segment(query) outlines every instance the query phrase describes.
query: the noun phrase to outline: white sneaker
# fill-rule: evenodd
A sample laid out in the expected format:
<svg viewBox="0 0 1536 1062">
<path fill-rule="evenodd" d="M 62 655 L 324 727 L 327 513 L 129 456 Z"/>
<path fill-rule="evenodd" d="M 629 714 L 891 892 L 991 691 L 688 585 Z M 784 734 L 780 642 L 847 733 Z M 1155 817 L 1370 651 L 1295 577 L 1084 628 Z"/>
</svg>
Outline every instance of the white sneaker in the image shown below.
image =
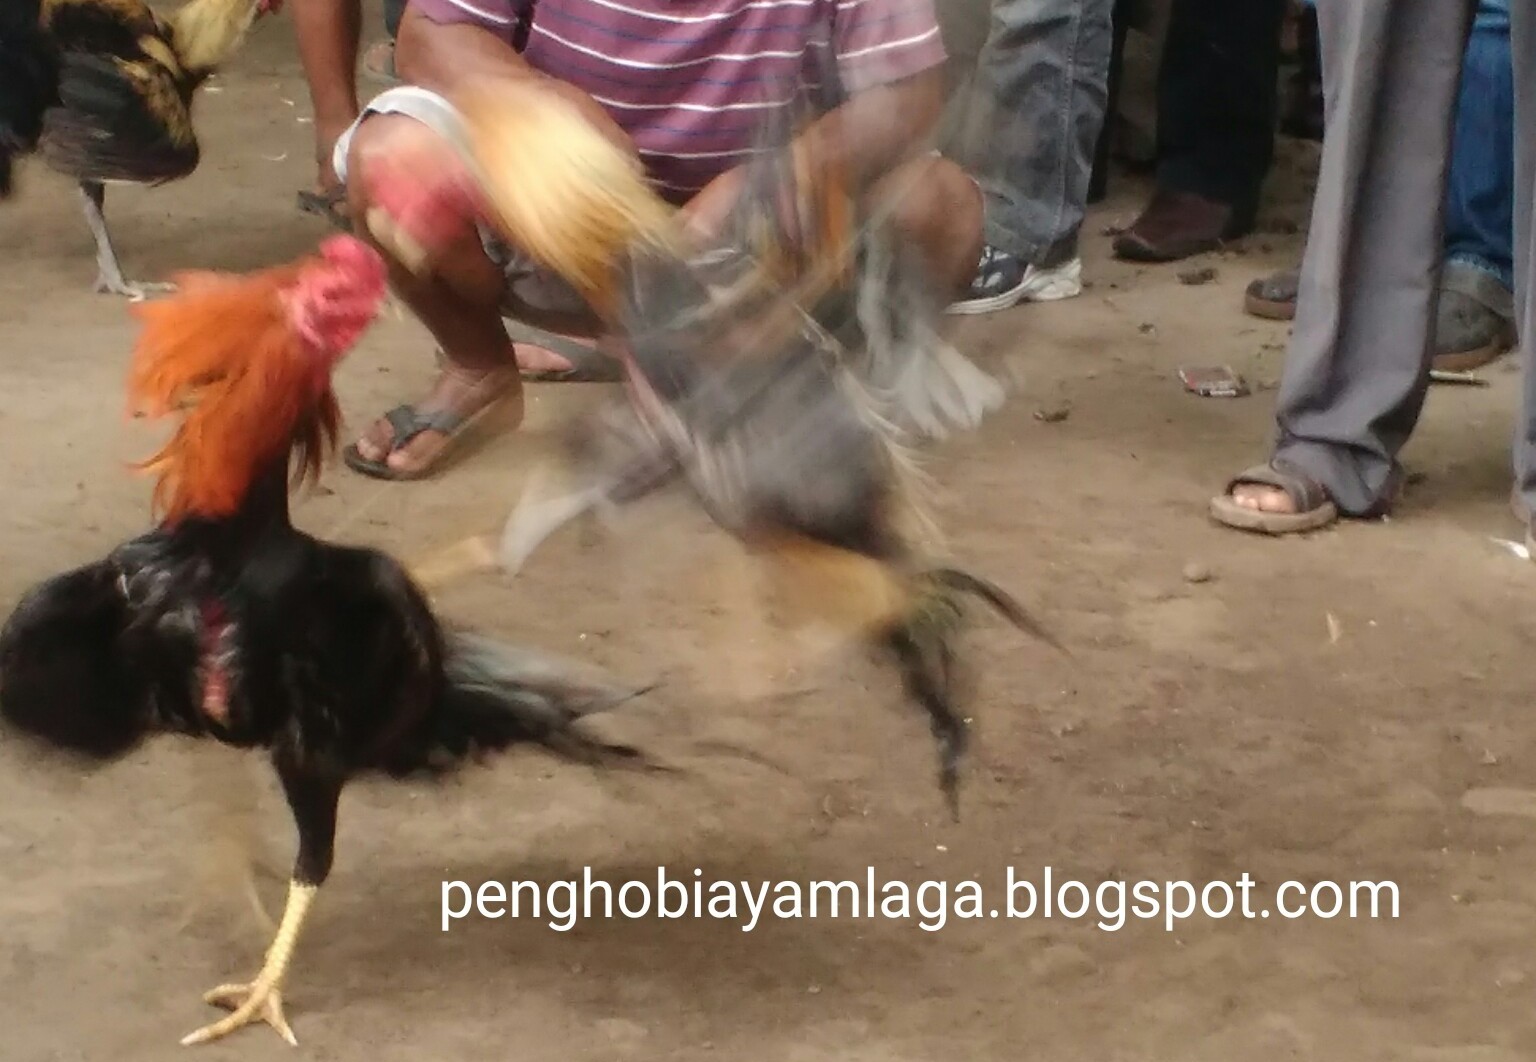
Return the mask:
<svg viewBox="0 0 1536 1062">
<path fill-rule="evenodd" d="M 947 312 L 951 314 L 976 315 L 994 312 L 1012 307 L 1022 302 L 1056 301 L 1077 296 L 1082 290 L 1081 278 L 1082 266 L 1080 258 L 1074 258 L 1057 266 L 1044 268 L 1031 265 L 1021 269 L 1015 257 L 990 246 L 983 248 L 975 279 L 967 296 L 949 305 Z"/>
</svg>

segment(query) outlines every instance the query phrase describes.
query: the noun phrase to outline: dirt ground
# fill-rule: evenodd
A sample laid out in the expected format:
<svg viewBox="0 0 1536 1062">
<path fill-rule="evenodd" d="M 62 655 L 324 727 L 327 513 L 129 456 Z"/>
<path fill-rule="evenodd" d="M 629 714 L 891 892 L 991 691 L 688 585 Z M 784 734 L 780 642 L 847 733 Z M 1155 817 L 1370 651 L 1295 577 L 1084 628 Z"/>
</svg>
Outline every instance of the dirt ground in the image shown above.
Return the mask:
<svg viewBox="0 0 1536 1062">
<path fill-rule="evenodd" d="M 1488 388 L 1436 388 L 1408 458 L 1419 479 L 1393 520 L 1278 543 L 1216 530 L 1204 508 L 1223 477 L 1264 454 L 1286 330 L 1240 314 L 1242 286 L 1299 252 L 1294 226 L 1213 258 L 1214 283 L 1183 285 L 1177 268 L 1138 268 L 1110 261 L 1105 226 L 1130 216 L 1145 188 L 1124 178 L 1084 230 L 1089 289 L 1080 300 L 963 323 L 959 336 L 980 361 L 1018 377 L 1011 406 L 933 459 L 955 555 L 1023 596 L 1072 652 L 1062 657 L 988 622 L 972 634 L 978 738 L 959 826 L 943 814 L 925 725 L 901 707 L 889 677 L 859 660 L 776 658 L 774 699 L 745 700 L 735 680 L 753 649 L 728 635 L 732 549 L 682 503 L 649 505 L 628 536 L 562 536 L 518 578 L 468 579 L 439 595 L 447 617 L 667 685 L 611 725 L 689 770 L 666 778 L 609 778 L 519 754 L 436 787 L 358 783 L 344 800 L 338 864 L 300 949 L 288 1002 L 303 1058 L 389 1062 L 445 1059 L 918 1062 L 949 1060 L 1516 1062 L 1536 1057 L 1536 849 L 1528 816 L 1536 791 L 1465 799 L 1472 790 L 1536 788 L 1530 720 L 1533 570 L 1489 540 L 1517 534 L 1506 507 L 1514 371 L 1490 369 Z M 189 791 L 189 750 L 163 743 L 89 778 L 44 769 L 0 747 L 0 1057 L 19 1062 L 171 1059 L 179 1036 L 209 1018 L 202 990 L 255 972 L 265 937 L 239 906 L 210 903 L 191 872 L 206 844 Z M 152 440 L 122 416 L 120 383 L 132 329 L 121 302 L 89 293 L 92 255 L 69 187 L 32 168 L 21 200 L 0 214 L 0 441 L 7 454 L 0 600 L 141 530 L 147 518 L 147 486 L 123 470 Z M 980 879 L 994 907 L 1008 866 L 1037 882 L 1045 865 L 1078 879 L 1256 879 L 1260 900 L 1284 880 L 1395 880 L 1402 893 L 1397 921 L 1193 919 L 1103 932 L 1086 920 L 957 920 L 930 934 L 910 920 L 766 920 L 751 933 L 716 920 L 593 920 L 561 935 L 533 920 L 470 918 L 439 931 L 442 879 L 654 878 L 658 865 L 711 880 L 922 879 Z M 255 268 L 301 252 L 322 233 L 291 204 L 311 175 L 306 106 L 285 23 L 269 27 L 199 107 L 206 163 L 189 181 L 156 191 L 112 191 L 108 205 L 129 269 L 154 278 L 181 267 Z M 416 485 L 378 485 L 337 468 L 296 513 L 306 528 L 416 557 L 501 520 L 555 424 L 604 397 L 596 387 L 536 387 L 524 431 L 492 436 L 447 477 Z M 432 363 L 415 324 L 386 320 L 344 367 L 339 385 L 351 426 L 424 387 Z M 1262 387 L 1240 400 L 1197 399 L 1180 390 L 1177 367 L 1228 361 Z M 259 1027 L 199 1051 L 211 1060 L 290 1057 Z M 253 762 L 264 787 L 260 827 L 281 864 L 291 845 L 287 815 Z M 1284 193 L 1266 228 L 1299 220 Z"/>
</svg>

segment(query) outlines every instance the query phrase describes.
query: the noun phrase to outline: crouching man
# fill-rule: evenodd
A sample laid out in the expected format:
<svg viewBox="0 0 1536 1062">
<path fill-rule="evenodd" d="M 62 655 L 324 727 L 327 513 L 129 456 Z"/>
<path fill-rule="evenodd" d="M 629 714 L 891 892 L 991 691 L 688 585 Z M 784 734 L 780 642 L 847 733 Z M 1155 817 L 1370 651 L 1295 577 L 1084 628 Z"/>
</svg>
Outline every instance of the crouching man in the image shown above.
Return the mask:
<svg viewBox="0 0 1536 1062">
<path fill-rule="evenodd" d="M 337 143 L 335 167 L 348 189 L 352 217 L 366 218 L 372 202 L 370 171 L 407 169 L 425 183 L 448 178 L 461 164 L 449 144 L 456 118 L 447 98 L 467 82 L 539 80 L 574 103 L 597 130 L 636 154 L 653 184 L 705 234 L 724 224 L 740 194 L 745 164 L 772 109 L 784 105 L 819 61 L 816 49 L 831 49 L 843 103 L 806 127 L 807 149 L 834 160 L 864 195 L 892 194 L 894 222 L 907 242 L 924 250 L 936 281 L 960 293 L 971 283 L 984 236 L 981 193 L 964 170 L 928 150 L 943 105 L 943 46 L 930 0 L 622 0 L 410 0 L 396 41 L 396 70 L 407 84 L 378 96 Z M 617 380 L 620 368 L 586 344 L 561 345 L 560 352 L 511 342 L 504 313 L 570 335 L 595 335 L 598 321 L 569 288 L 541 272 L 470 215 L 445 223 L 423 276 L 391 263 L 395 291 L 430 331 L 439 349 L 441 372 L 429 395 L 380 417 L 346 453 L 354 470 L 388 480 L 429 476 L 467 422 L 499 400 L 519 404 L 523 379 Z"/>
</svg>

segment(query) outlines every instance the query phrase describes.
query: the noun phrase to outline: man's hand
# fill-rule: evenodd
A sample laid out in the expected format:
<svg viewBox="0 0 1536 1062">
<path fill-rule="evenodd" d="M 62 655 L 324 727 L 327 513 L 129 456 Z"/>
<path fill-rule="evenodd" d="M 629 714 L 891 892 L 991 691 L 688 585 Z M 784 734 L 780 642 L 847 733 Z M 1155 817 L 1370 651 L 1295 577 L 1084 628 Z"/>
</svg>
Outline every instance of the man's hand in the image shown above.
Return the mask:
<svg viewBox="0 0 1536 1062">
<path fill-rule="evenodd" d="M 284 4 L 284 0 L 259 0 L 256 8 L 258 17 L 280 13 Z"/>
<path fill-rule="evenodd" d="M 728 219 L 739 203 L 746 183 L 746 168 L 738 166 L 715 178 L 682 207 L 679 212 L 691 236 L 703 243 L 711 242 L 720 236 Z"/>
</svg>

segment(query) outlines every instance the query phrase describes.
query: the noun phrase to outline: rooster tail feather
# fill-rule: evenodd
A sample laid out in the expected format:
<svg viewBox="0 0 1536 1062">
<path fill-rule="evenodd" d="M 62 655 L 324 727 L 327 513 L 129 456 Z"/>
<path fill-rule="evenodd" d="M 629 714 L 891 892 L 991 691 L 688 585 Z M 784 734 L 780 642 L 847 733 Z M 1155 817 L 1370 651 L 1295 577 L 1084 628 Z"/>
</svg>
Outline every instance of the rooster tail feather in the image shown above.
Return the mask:
<svg viewBox="0 0 1536 1062">
<path fill-rule="evenodd" d="M 450 632 L 447 637 L 445 667 L 447 687 L 432 735 L 433 754 L 456 761 L 483 751 L 496 751 L 521 743 L 536 743 L 568 759 L 589 763 L 641 762 L 644 757 L 635 748 L 607 743 L 580 731 L 579 724 L 586 716 L 607 711 L 648 691 L 621 686 L 575 663 L 464 632 Z"/>
<path fill-rule="evenodd" d="M 936 568 L 925 573 L 924 580 L 931 586 L 948 591 L 951 595 L 975 597 L 989 605 L 1014 627 L 1062 652 L 1066 651 L 1057 638 L 1036 619 L 1017 599 L 997 585 L 971 573 L 956 568 Z"/>
<path fill-rule="evenodd" d="M 956 647 L 964 626 L 963 598 L 976 597 L 993 607 L 1014 626 L 1060 650 L 1059 642 L 1007 592 L 976 575 L 954 568 L 936 568 L 921 572 L 912 580 L 908 612 L 886 630 L 879 642 L 898 666 L 906 696 L 926 712 L 939 752 L 939 785 L 954 819 L 959 820 L 959 768 L 969 744 L 969 724 L 959 707 L 964 677 Z"/>
<path fill-rule="evenodd" d="M 51 748 L 99 761 L 114 759 L 130 751 L 149 730 L 144 682 L 120 644 L 129 617 L 114 567 L 104 560 L 46 580 L 26 593 L 0 632 L 0 719 L 11 729 Z"/>
<path fill-rule="evenodd" d="M 619 279 L 615 264 L 636 245 L 676 249 L 674 212 L 649 184 L 639 159 L 602 135 L 569 100 L 537 84 L 512 93 L 501 85 L 463 90 L 455 100 L 464 124 L 465 147 L 482 193 L 501 234 L 568 283 L 605 317 L 615 312 Z"/>
</svg>

